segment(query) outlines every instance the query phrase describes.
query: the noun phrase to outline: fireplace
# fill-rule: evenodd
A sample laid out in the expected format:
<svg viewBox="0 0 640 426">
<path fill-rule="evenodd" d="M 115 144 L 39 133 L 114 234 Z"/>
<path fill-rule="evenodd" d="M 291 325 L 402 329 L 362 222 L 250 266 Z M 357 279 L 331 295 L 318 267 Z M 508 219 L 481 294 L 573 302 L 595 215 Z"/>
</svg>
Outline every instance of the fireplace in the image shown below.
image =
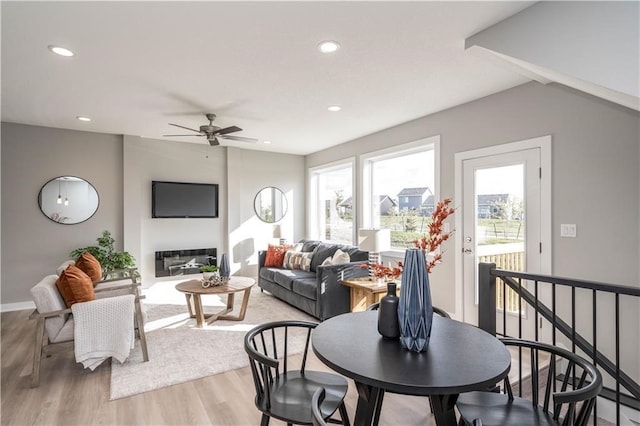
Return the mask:
<svg viewBox="0 0 640 426">
<path fill-rule="evenodd" d="M 200 273 L 199 267 L 203 265 L 217 265 L 217 248 L 205 248 L 201 249 L 187 249 L 181 250 L 155 251 L 155 276 L 158 277 L 196 274 Z"/>
</svg>

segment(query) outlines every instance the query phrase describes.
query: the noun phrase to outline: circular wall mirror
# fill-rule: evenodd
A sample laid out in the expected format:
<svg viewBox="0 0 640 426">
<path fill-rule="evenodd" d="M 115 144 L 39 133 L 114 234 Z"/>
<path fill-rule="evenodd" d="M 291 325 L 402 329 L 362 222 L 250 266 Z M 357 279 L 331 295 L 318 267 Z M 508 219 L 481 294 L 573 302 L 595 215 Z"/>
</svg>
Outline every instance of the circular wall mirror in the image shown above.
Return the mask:
<svg viewBox="0 0 640 426">
<path fill-rule="evenodd" d="M 93 185 L 84 179 L 72 176 L 59 176 L 47 182 L 41 189 L 38 196 L 38 203 L 42 212 L 46 217 L 55 222 L 61 224 L 70 225 L 84 222 L 94 215 L 98 208 L 99 202 L 99 197 L 97 192 Z"/>
<path fill-rule="evenodd" d="M 288 206 L 286 196 L 279 188 L 273 187 L 266 187 L 258 192 L 254 200 L 254 209 L 257 216 L 263 221 L 269 223 L 273 223 L 279 221 L 283 218 L 287 211 Z"/>
</svg>

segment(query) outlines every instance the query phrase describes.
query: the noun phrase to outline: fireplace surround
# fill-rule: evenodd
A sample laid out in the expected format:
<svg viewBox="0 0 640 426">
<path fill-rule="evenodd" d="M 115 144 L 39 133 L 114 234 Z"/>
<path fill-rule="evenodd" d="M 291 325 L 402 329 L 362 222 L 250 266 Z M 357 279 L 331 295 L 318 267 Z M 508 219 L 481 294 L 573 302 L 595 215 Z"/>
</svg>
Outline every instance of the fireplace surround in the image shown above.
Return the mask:
<svg viewBox="0 0 640 426">
<path fill-rule="evenodd" d="M 203 265 L 217 265 L 217 248 L 203 248 L 199 249 L 187 249 L 179 250 L 155 251 L 155 277 L 174 276 L 196 274 L 200 273 L 199 267 Z"/>
</svg>

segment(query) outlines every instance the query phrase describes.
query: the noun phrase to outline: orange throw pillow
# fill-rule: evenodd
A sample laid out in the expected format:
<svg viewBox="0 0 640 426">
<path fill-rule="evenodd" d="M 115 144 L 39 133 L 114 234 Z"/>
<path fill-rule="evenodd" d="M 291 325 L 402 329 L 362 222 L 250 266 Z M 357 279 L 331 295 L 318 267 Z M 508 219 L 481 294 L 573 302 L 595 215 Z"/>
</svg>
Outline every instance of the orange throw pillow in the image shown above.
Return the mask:
<svg viewBox="0 0 640 426">
<path fill-rule="evenodd" d="M 88 252 L 84 252 L 75 262 L 75 266 L 81 270 L 89 276 L 93 282 L 100 281 L 102 278 L 102 268 L 100 263 L 92 254 Z"/>
<path fill-rule="evenodd" d="M 264 267 L 273 267 L 282 268 L 285 254 L 287 250 L 291 249 L 293 247 L 290 245 L 273 245 L 269 244 L 267 252 Z"/>
<path fill-rule="evenodd" d="M 71 265 L 64 270 L 56 281 L 56 285 L 64 300 L 68 308 L 75 303 L 91 301 L 95 299 L 95 294 L 93 284 L 90 277 L 77 267 Z"/>
</svg>

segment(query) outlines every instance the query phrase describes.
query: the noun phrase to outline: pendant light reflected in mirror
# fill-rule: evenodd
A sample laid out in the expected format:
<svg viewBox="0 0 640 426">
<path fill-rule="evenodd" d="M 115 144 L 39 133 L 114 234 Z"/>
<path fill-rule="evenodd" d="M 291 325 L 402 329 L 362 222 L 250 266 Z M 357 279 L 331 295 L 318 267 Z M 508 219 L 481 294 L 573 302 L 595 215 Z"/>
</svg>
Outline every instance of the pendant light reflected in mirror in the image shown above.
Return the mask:
<svg viewBox="0 0 640 426">
<path fill-rule="evenodd" d="M 97 191 L 93 185 L 87 181 L 81 178 L 72 176 L 60 176 L 50 180 L 43 185 L 38 195 L 38 204 L 42 212 L 47 218 L 56 223 L 68 225 L 80 223 L 85 221 L 92 217 L 97 211 L 99 204 L 99 196 Z M 65 185 L 65 197 L 62 197 L 62 185 L 63 181 Z"/>
</svg>

